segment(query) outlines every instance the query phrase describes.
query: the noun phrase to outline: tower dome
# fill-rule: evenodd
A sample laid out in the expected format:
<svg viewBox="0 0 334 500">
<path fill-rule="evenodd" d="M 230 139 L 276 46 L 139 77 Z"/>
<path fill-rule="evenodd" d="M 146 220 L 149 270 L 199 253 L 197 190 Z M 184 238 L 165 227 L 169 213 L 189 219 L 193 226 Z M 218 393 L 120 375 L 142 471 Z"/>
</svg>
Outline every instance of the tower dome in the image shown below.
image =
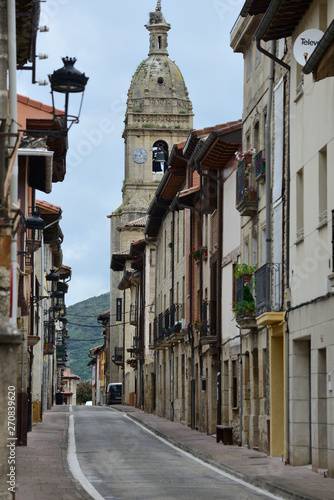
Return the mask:
<svg viewBox="0 0 334 500">
<path fill-rule="evenodd" d="M 132 78 L 128 94 L 127 110 L 131 112 L 162 113 L 178 112 L 183 113 L 192 113 L 192 105 L 189 99 L 188 91 L 181 72 L 177 65 L 169 58 L 167 48 L 168 44 L 167 39 L 170 27 L 166 22 L 161 10 L 161 2 L 158 1 L 155 12 L 150 13 L 149 23 L 146 27 L 150 34 L 150 38 L 148 58 L 141 62 Z"/>
</svg>

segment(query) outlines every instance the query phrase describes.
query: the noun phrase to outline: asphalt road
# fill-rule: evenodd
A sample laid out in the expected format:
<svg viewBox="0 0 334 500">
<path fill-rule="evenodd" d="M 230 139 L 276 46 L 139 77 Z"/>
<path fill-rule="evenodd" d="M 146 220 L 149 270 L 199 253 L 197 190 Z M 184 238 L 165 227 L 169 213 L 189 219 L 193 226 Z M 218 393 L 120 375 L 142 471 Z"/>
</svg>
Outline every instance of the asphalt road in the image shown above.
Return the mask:
<svg viewBox="0 0 334 500">
<path fill-rule="evenodd" d="M 258 490 L 254 490 L 227 477 L 221 472 L 187 455 L 138 425 L 122 413 L 107 407 L 78 406 L 73 408 L 75 435 L 76 453 L 82 473 L 99 493 L 96 498 L 127 500 L 145 499 L 164 500 L 170 499 L 191 500 L 231 499 L 236 500 L 246 500 L 276 498 Z"/>
</svg>

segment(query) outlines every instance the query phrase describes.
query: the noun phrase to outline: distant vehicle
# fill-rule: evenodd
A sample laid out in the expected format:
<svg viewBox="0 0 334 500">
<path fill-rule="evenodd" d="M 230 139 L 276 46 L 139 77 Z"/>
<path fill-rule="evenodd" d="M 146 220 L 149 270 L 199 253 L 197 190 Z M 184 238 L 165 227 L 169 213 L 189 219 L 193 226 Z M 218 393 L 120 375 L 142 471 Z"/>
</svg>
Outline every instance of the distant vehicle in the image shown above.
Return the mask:
<svg viewBox="0 0 334 500">
<path fill-rule="evenodd" d="M 110 405 L 120 403 L 118 404 L 122 403 L 122 383 L 111 383 L 108 385 L 107 396 L 107 404 Z"/>
<path fill-rule="evenodd" d="M 85 405 L 92 406 L 92 401 L 86 401 Z"/>
</svg>

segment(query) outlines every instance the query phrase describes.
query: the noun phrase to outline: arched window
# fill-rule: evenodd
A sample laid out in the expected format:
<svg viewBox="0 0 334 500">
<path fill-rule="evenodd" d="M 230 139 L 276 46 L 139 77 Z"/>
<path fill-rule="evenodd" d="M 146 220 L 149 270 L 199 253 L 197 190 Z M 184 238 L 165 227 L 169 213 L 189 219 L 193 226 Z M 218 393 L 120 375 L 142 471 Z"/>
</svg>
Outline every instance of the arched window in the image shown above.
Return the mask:
<svg viewBox="0 0 334 500">
<path fill-rule="evenodd" d="M 152 154 L 152 169 L 153 173 L 163 173 L 165 172 L 167 167 L 168 151 L 168 145 L 165 141 L 159 140 L 160 141 L 156 141 L 153 145 Z"/>
</svg>

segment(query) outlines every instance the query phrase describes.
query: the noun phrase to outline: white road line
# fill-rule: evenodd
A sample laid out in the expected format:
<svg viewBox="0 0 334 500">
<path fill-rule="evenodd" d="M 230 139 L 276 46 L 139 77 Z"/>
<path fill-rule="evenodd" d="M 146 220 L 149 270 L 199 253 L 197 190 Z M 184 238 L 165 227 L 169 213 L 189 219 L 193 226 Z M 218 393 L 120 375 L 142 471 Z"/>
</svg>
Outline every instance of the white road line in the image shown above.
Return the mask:
<svg viewBox="0 0 334 500">
<path fill-rule="evenodd" d="M 209 464 L 196 457 L 167 441 L 163 438 L 159 436 L 132 418 L 128 415 L 124 415 L 137 425 L 152 435 L 172 448 L 180 452 L 189 458 L 197 462 L 215 472 L 227 478 L 252 490 L 268 497 L 275 500 L 282 500 L 283 497 L 275 495 L 269 492 L 244 481 Z"/>
<path fill-rule="evenodd" d="M 72 405 L 69 409 L 70 413 L 69 418 L 68 441 L 68 446 L 67 457 L 69 468 L 73 476 L 79 481 L 82 486 L 91 497 L 95 500 L 106 500 L 100 494 L 88 480 L 83 473 L 79 464 L 78 459 L 76 454 L 76 450 L 74 428 L 74 419 Z"/>
</svg>

